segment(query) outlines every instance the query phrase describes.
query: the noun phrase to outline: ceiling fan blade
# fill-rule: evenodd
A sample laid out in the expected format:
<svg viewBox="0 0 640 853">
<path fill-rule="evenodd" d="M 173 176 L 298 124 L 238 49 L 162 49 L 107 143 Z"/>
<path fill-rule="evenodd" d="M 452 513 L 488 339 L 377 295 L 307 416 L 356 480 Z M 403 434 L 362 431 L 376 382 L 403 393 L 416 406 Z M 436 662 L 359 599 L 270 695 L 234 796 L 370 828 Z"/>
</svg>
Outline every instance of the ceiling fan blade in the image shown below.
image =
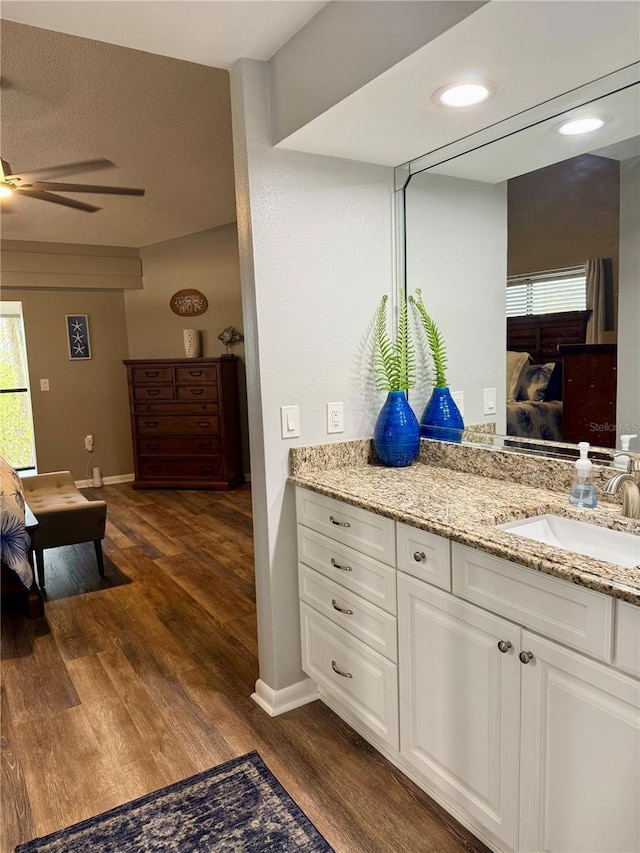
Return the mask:
<svg viewBox="0 0 640 853">
<path fill-rule="evenodd" d="M 10 164 L 6 161 L 0 158 L 0 182 L 4 182 L 7 176 L 10 174 L 11 170 Z"/>
<path fill-rule="evenodd" d="M 141 189 L 125 187 L 105 186 L 44 182 L 34 182 L 33 187 L 38 190 L 61 192 L 74 192 L 97 193 L 142 196 L 145 194 L 145 190 Z"/>
<path fill-rule="evenodd" d="M 53 177 L 62 176 L 69 174 L 79 174 L 83 172 L 92 171 L 115 167 L 114 163 L 105 159 L 97 159 L 95 160 L 83 161 L 72 163 L 29 170 L 15 174 L 5 175 L 6 178 L 20 178 L 36 176 L 40 175 Z"/>
<path fill-rule="evenodd" d="M 101 209 L 92 205 L 58 196 L 44 191 L 25 189 L 20 189 L 15 191 L 16 195 L 34 198 L 88 212 L 94 212 Z"/>
</svg>

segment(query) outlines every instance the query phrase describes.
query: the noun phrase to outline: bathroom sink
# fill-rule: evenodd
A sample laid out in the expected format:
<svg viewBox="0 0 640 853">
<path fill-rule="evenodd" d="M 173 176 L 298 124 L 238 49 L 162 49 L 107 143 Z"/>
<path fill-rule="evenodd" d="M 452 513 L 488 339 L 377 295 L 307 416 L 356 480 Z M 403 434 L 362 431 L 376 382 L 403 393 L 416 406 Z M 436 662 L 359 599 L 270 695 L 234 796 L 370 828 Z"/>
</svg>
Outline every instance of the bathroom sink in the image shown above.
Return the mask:
<svg viewBox="0 0 640 853">
<path fill-rule="evenodd" d="M 559 547 L 601 560 L 629 567 L 640 567 L 640 536 L 626 533 L 552 514 L 544 514 L 499 525 L 498 528 L 539 542 Z"/>
</svg>

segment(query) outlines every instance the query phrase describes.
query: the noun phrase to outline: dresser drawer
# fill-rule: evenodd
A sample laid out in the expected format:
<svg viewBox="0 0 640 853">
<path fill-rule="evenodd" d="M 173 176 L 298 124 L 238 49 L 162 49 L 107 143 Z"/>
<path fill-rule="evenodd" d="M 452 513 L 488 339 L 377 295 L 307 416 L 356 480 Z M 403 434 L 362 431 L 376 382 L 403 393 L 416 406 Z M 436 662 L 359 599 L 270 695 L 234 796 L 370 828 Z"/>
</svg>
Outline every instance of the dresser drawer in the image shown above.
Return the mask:
<svg viewBox="0 0 640 853">
<path fill-rule="evenodd" d="M 617 666 L 635 676 L 640 677 L 640 606 L 619 600 L 616 602 L 617 608 L 615 639 L 615 662 Z"/>
<path fill-rule="evenodd" d="M 613 598 L 521 566 L 454 542 L 452 548 L 452 566 L 453 592 L 463 598 L 542 634 L 607 662 L 611 662 L 612 632 L 612 612 Z"/>
<path fill-rule="evenodd" d="M 177 385 L 176 388 L 178 400 L 201 400 L 214 401 L 218 399 L 218 389 L 217 385 L 207 385 L 203 384 L 200 386 L 187 386 Z"/>
<path fill-rule="evenodd" d="M 449 540 L 402 523 L 397 523 L 396 528 L 397 550 L 397 568 L 421 580 L 427 581 L 447 591 L 451 591 L 451 559 L 450 555 L 451 547 Z"/>
<path fill-rule="evenodd" d="M 133 396 L 134 401 L 161 401 L 174 399 L 174 393 L 172 385 L 162 385 L 158 384 L 156 387 L 139 385 L 132 388 Z"/>
<path fill-rule="evenodd" d="M 305 489 L 296 488 L 297 521 L 302 524 L 326 535 L 333 539 L 395 567 L 395 526 L 392 520 L 328 497 Z"/>
<path fill-rule="evenodd" d="M 305 604 L 301 603 L 302 657 L 304 671 L 317 682 L 320 692 L 332 696 L 353 716 L 369 728 L 376 736 L 396 749 L 399 747 L 398 724 L 397 667 Z"/>
<path fill-rule="evenodd" d="M 134 385 L 140 384 L 159 383 L 172 383 L 172 372 L 171 367 L 157 367 L 149 366 L 147 367 L 135 367 L 131 369 L 131 380 Z"/>
<path fill-rule="evenodd" d="M 219 438 L 177 437 L 175 438 L 139 438 L 137 443 L 139 455 L 171 455 L 175 456 L 194 455 L 210 455 L 215 456 L 220 455 L 221 447 Z"/>
<path fill-rule="evenodd" d="M 157 416 L 152 414 L 145 416 L 138 415 L 135 419 L 137 432 L 141 435 L 172 434 L 219 434 L 219 417 L 206 415 L 198 416 Z"/>
<path fill-rule="evenodd" d="M 397 621 L 395 617 L 373 605 L 312 569 L 299 563 L 299 598 L 362 641 L 368 646 L 393 662 L 397 664 Z"/>
<path fill-rule="evenodd" d="M 162 458 L 146 457 L 139 460 L 139 476 L 143 479 L 192 479 L 213 480 L 220 479 L 222 475 L 222 460 L 214 458 L 200 459 L 187 458 L 183 459 L 166 457 Z"/>
<path fill-rule="evenodd" d="M 391 614 L 396 614 L 396 573 L 393 568 L 299 524 L 297 533 L 298 539 L 298 560 L 315 569 L 323 575 Z"/>
<path fill-rule="evenodd" d="M 217 370 L 215 366 L 179 366 L 175 368 L 175 375 L 176 383 L 187 384 L 191 385 L 197 383 L 217 383 Z"/>
<path fill-rule="evenodd" d="M 175 402 L 166 402 L 151 403 L 135 402 L 133 411 L 137 414 L 143 413 L 168 414 L 217 414 L 219 411 L 219 403 Z"/>
</svg>

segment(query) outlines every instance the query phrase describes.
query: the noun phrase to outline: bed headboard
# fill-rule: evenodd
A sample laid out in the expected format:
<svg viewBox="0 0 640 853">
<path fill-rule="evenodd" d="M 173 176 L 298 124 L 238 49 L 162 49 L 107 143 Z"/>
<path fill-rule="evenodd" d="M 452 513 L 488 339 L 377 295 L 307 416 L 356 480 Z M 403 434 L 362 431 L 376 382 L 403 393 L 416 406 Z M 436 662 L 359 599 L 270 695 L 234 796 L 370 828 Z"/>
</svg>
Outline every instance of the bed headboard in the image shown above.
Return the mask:
<svg viewBox="0 0 640 853">
<path fill-rule="evenodd" d="M 562 344 L 585 344 L 586 326 L 592 311 L 586 310 L 537 315 L 531 315 L 507 318 L 507 350 L 530 353 L 533 365 L 562 360 L 557 347 Z"/>
</svg>

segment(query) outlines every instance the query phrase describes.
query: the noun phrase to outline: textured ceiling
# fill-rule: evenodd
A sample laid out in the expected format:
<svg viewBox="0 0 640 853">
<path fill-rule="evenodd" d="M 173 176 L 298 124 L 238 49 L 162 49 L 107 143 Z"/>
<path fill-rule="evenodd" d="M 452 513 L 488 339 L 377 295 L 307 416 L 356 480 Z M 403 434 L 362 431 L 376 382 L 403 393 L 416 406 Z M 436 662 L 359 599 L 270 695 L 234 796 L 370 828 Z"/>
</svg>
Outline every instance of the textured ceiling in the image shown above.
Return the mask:
<svg viewBox="0 0 640 853">
<path fill-rule="evenodd" d="M 86 213 L 25 197 L 2 201 L 2 239 L 31 240 L 139 247 L 226 224 L 236 219 L 230 112 L 229 76 L 227 71 L 6 21 L 1 24 L 2 49 L 1 154 L 15 173 L 51 165 L 100 158 L 113 161 L 117 168 L 60 179 L 70 182 L 142 187 L 147 191 L 143 198 L 107 195 L 68 195 L 102 207 L 97 213 Z"/>
</svg>

